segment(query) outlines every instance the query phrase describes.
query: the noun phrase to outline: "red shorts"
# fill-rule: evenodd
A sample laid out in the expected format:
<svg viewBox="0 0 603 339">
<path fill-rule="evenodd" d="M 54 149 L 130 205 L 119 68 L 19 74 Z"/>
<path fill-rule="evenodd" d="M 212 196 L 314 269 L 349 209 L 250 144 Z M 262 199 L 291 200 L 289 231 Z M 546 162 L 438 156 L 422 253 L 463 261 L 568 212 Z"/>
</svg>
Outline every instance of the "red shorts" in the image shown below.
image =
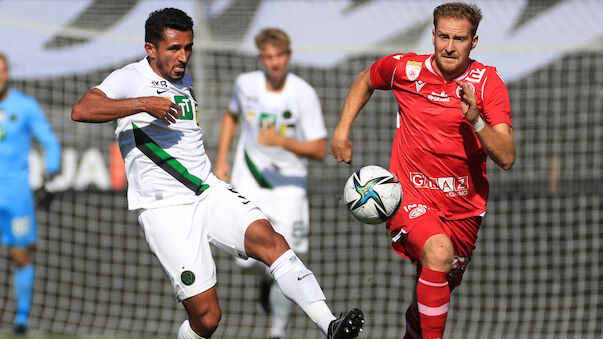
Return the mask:
<svg viewBox="0 0 603 339">
<path fill-rule="evenodd" d="M 400 255 L 410 259 L 413 263 L 422 261 L 422 251 L 425 241 L 430 237 L 437 234 L 444 234 L 448 236 L 453 244 L 454 254 L 452 268 L 448 276 L 449 285 L 453 288 L 459 285 L 463 274 L 471 258 L 475 245 L 479 228 L 482 220 L 481 216 L 455 220 L 448 220 L 440 217 L 428 206 L 411 197 L 405 197 L 404 202 L 397 214 L 387 222 L 388 229 L 393 236 L 392 243 L 393 250 Z"/>
</svg>

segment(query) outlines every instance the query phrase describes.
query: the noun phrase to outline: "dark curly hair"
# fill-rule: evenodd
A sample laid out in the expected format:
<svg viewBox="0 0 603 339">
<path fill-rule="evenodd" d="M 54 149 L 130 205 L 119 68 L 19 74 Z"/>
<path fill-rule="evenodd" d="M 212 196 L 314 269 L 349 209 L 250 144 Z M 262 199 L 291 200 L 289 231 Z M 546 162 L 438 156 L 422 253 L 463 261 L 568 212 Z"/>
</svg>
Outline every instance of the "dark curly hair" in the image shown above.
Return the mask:
<svg viewBox="0 0 603 339">
<path fill-rule="evenodd" d="M 164 8 L 164 9 L 153 11 L 149 16 L 145 24 L 145 42 L 149 42 L 155 44 L 164 39 L 163 33 L 166 28 L 174 29 L 180 31 L 193 31 L 193 21 L 184 11 L 174 8 Z"/>
</svg>

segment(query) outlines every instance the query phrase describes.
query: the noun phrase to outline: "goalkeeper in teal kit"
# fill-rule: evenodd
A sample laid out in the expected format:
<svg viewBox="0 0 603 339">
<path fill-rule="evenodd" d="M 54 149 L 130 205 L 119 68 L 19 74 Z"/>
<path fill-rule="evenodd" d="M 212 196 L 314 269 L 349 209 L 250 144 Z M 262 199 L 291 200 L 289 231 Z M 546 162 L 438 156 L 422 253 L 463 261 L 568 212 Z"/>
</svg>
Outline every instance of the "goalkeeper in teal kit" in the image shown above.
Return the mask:
<svg viewBox="0 0 603 339">
<path fill-rule="evenodd" d="M 45 178 L 55 173 L 59 170 L 60 160 L 60 146 L 40 108 L 36 100 L 8 87 L 9 72 L 7 58 L 0 53 L 0 180 L 2 187 L 0 191 L 0 236 L 3 244 L 10 248 L 10 255 L 16 266 L 14 277 L 14 283 L 16 302 L 16 314 L 14 322 L 14 329 L 17 334 L 24 334 L 27 330 L 29 313 L 33 294 L 34 272 L 30 246 L 36 241 L 36 226 L 33 194 L 29 184 L 28 156 L 31 148 L 31 139 L 33 135 L 45 148 Z"/>
</svg>

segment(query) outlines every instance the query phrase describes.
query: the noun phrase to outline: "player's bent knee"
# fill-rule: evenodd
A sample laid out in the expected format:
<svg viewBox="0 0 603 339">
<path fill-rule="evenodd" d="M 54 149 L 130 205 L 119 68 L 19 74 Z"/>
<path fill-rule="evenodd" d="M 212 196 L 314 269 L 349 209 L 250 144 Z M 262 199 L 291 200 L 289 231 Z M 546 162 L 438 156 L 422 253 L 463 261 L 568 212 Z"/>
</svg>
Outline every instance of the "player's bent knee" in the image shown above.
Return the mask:
<svg viewBox="0 0 603 339">
<path fill-rule="evenodd" d="M 194 332 L 203 337 L 209 337 L 217 328 L 222 315 L 221 310 L 219 305 L 215 288 L 212 288 L 208 290 L 183 301 L 183 303 L 188 315 L 190 326 Z"/>
<path fill-rule="evenodd" d="M 31 263 L 31 259 L 30 254 L 28 249 L 23 249 L 14 247 L 10 249 L 10 253 L 11 257 L 17 266 L 22 268 L 30 264 Z"/>
<path fill-rule="evenodd" d="M 279 256 L 290 248 L 285 238 L 280 234 L 276 232 L 274 232 L 269 236 L 269 240 L 264 245 Z"/>
<path fill-rule="evenodd" d="M 201 319 L 203 326 L 207 329 L 213 333 L 217 328 L 221 319 L 222 315 L 221 311 L 219 309 L 217 312 L 213 312 L 208 314 Z"/>
<path fill-rule="evenodd" d="M 245 237 L 245 248 L 247 255 L 263 262 L 268 265 L 269 265 L 281 255 L 290 248 L 287 242 L 283 236 L 275 231 L 271 225 L 267 220 L 259 220 L 251 224 L 248 228 Z"/>
<path fill-rule="evenodd" d="M 222 314 L 219 308 L 216 310 L 212 310 L 203 314 L 199 315 L 195 317 L 189 317 L 190 324 L 192 329 L 198 334 L 205 337 L 209 337 L 214 333 L 218 326 L 221 319 Z"/>
<path fill-rule="evenodd" d="M 431 236 L 425 243 L 423 247 L 423 258 L 422 262 L 423 266 L 439 271 L 449 271 L 451 266 L 454 253 L 453 245 L 449 238 L 443 234 L 436 234 L 438 235 Z"/>
</svg>

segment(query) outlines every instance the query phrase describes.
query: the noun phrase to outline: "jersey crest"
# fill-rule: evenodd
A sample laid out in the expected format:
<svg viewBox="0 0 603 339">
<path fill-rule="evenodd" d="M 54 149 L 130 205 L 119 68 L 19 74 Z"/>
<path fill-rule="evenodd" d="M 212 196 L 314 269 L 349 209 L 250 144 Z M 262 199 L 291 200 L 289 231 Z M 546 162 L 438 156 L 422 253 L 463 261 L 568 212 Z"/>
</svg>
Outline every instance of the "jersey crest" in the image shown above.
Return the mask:
<svg viewBox="0 0 603 339">
<path fill-rule="evenodd" d="M 456 96 L 459 98 L 461 98 L 461 94 L 462 88 L 459 86 L 457 86 L 456 91 Z M 468 86 L 473 93 L 475 94 L 475 89 L 474 85 L 470 82 L 467 82 Z"/>
<path fill-rule="evenodd" d="M 421 62 L 411 61 L 407 61 L 405 71 L 408 80 L 413 81 L 417 79 L 419 75 L 421 70 L 422 64 Z"/>
</svg>

